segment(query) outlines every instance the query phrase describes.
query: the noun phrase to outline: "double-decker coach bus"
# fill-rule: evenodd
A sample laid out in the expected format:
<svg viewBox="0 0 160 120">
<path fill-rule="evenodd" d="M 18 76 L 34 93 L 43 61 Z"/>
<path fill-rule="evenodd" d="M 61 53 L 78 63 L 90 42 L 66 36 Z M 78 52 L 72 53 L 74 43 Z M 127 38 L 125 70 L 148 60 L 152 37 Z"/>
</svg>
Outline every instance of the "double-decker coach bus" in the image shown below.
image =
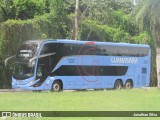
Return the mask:
<svg viewBox="0 0 160 120">
<path fill-rule="evenodd" d="M 14 67 L 12 79 L 12 88 L 20 88 L 20 89 L 37 91 L 40 90 L 50 90 L 57 91 L 71 89 L 102 89 L 111 88 L 120 89 L 123 87 L 127 88 L 138 87 L 144 87 L 149 86 L 150 80 L 150 66 L 151 54 L 149 45 L 135 44 L 121 43 L 101 42 L 87 41 L 65 40 L 31 40 L 23 43 L 17 52 Z"/>
</svg>

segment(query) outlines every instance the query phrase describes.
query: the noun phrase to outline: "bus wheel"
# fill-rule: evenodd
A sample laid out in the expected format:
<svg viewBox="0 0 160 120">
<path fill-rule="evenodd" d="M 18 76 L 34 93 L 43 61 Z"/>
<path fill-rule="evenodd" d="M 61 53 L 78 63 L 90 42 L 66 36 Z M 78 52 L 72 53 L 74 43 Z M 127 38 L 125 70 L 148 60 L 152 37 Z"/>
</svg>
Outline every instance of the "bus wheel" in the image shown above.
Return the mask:
<svg viewBox="0 0 160 120">
<path fill-rule="evenodd" d="M 121 80 L 116 80 L 114 85 L 114 89 L 118 90 L 122 89 L 123 86 Z"/>
<path fill-rule="evenodd" d="M 127 80 L 125 84 L 125 88 L 127 89 L 131 89 L 133 86 L 133 82 L 131 80 Z"/>
<path fill-rule="evenodd" d="M 59 81 L 55 81 L 52 86 L 52 91 L 57 92 L 61 90 L 62 86 L 60 82 Z"/>
</svg>

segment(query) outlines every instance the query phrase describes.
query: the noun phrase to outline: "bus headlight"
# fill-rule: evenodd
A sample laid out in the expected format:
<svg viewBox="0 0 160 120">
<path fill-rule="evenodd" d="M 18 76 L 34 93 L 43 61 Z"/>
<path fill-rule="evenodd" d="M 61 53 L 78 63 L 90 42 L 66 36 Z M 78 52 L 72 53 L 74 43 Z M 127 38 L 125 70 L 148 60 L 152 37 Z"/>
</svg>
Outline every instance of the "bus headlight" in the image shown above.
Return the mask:
<svg viewBox="0 0 160 120">
<path fill-rule="evenodd" d="M 36 80 L 33 80 L 28 83 L 29 85 L 33 85 L 35 81 Z"/>
<path fill-rule="evenodd" d="M 50 77 L 50 80 L 54 80 L 54 77 Z"/>
<path fill-rule="evenodd" d="M 46 84 L 49 84 L 50 82 L 50 80 L 48 80 L 47 79 Z"/>
</svg>

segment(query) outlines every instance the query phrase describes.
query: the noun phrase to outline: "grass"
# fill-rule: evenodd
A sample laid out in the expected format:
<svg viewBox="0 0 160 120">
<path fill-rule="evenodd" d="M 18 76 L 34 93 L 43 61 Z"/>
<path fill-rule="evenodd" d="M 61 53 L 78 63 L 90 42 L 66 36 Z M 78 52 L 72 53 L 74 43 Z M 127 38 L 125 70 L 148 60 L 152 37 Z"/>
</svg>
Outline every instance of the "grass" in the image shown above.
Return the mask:
<svg viewBox="0 0 160 120">
<path fill-rule="evenodd" d="M 160 91 L 156 88 L 152 88 L 150 89 L 141 89 L 123 90 L 117 91 L 117 90 L 95 91 L 87 91 L 65 92 L 61 92 L 57 93 L 47 92 L 36 93 L 32 92 L 24 92 L 4 93 L 0 93 L 0 111 L 159 111 L 160 109 Z M 117 120 L 117 118 L 83 118 L 84 119 L 89 120 L 100 119 L 107 119 Z M 124 120 L 133 119 L 148 120 L 152 118 L 118 118 Z M 64 119 L 68 120 L 73 119 L 82 119 L 82 118 L 55 118 L 56 119 Z M 42 118 L 47 120 L 52 118 Z M 158 120 L 158 118 L 153 118 L 151 119 L 156 119 Z"/>
</svg>

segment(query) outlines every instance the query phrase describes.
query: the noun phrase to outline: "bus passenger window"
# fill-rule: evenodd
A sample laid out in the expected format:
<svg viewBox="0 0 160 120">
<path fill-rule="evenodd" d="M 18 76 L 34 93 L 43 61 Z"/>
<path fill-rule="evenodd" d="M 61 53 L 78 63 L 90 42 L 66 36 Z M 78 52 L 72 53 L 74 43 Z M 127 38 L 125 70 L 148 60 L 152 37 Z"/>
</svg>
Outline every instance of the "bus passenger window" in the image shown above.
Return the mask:
<svg viewBox="0 0 160 120">
<path fill-rule="evenodd" d="M 147 69 L 146 68 L 142 68 L 142 74 L 147 74 Z"/>
</svg>

